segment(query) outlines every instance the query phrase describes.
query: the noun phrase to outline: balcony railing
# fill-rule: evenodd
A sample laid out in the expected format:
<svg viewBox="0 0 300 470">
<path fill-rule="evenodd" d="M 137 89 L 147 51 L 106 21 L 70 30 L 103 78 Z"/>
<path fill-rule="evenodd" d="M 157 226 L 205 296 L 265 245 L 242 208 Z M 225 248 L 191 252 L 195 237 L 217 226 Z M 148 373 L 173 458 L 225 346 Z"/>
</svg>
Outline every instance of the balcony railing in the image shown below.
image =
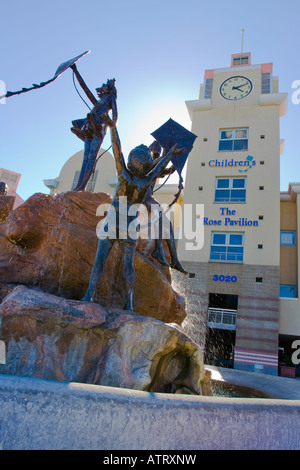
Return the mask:
<svg viewBox="0 0 300 470">
<path fill-rule="evenodd" d="M 217 308 L 208 308 L 207 326 L 214 328 L 223 329 L 236 330 L 236 322 L 237 310 Z"/>
<path fill-rule="evenodd" d="M 232 262 L 241 263 L 243 262 L 243 252 L 233 252 L 215 251 L 211 251 L 210 257 L 210 261 Z"/>
</svg>

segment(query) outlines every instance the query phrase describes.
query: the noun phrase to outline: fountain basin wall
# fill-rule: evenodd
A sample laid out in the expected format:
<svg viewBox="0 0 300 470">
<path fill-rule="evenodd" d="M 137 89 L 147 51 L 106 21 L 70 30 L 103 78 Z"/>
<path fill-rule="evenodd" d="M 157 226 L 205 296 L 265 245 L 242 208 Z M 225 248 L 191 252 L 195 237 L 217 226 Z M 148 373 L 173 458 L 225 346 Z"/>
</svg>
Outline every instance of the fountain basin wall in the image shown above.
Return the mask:
<svg viewBox="0 0 300 470">
<path fill-rule="evenodd" d="M 52 450 L 198 450 L 221 449 L 300 449 L 300 402 L 296 400 L 224 398 L 171 394 L 152 393 L 94 385 L 50 381 L 12 376 L 0 375 L 0 444 L 3 450 Z"/>
</svg>

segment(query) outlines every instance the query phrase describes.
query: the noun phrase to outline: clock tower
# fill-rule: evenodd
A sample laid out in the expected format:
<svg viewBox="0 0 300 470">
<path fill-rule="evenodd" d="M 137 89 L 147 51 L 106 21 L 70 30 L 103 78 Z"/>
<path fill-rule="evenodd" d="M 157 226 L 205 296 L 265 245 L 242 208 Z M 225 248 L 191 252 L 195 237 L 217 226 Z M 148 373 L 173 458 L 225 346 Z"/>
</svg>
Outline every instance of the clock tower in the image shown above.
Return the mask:
<svg viewBox="0 0 300 470">
<path fill-rule="evenodd" d="M 232 54 L 230 67 L 204 71 L 204 82 L 200 87 L 199 99 L 186 102 L 192 123 L 192 132 L 198 136 L 188 160 L 184 191 L 182 228 L 178 246 L 179 256 L 187 270 L 193 274 L 184 282 L 190 328 L 189 332 L 202 347 L 207 363 L 277 375 L 278 355 L 280 231 L 280 160 L 283 144 L 279 134 L 279 120 L 286 113 L 287 93 L 279 93 L 278 77 L 273 76 L 273 63 L 252 65 L 250 53 Z M 194 232 L 188 229 L 189 224 L 195 227 Z"/>
</svg>

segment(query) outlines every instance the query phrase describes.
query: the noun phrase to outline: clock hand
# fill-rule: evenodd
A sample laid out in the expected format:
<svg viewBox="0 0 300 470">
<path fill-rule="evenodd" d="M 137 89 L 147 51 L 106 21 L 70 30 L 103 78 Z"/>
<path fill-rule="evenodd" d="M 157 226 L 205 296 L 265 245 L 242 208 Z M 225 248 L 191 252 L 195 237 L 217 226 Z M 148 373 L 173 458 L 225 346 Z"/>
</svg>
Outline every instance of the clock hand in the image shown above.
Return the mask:
<svg viewBox="0 0 300 470">
<path fill-rule="evenodd" d="M 239 91 L 240 87 L 245 86 L 248 84 L 243 84 L 235 87 L 232 87 L 233 91 L 234 89 L 238 89 Z"/>
</svg>

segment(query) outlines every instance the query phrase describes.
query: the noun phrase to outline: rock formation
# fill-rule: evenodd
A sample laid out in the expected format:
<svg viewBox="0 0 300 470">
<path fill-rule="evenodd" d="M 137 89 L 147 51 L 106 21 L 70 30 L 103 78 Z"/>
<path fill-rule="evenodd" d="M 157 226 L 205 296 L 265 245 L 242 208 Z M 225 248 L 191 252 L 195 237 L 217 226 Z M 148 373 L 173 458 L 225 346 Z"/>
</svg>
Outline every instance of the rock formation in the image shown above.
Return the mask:
<svg viewBox="0 0 300 470">
<path fill-rule="evenodd" d="M 9 214 L 13 209 L 15 200 L 15 197 L 11 196 L 4 195 L 0 195 L 0 224 L 5 221 Z"/>
<path fill-rule="evenodd" d="M 37 287 L 47 292 L 66 298 L 80 300 L 86 291 L 94 261 L 97 244 L 96 227 L 101 218 L 96 216 L 97 208 L 103 204 L 110 204 L 111 198 L 108 194 L 84 192 L 68 192 L 55 196 L 36 193 L 12 212 L 0 226 L 0 283 L 9 283 Z M 135 257 L 136 280 L 134 305 L 136 313 L 153 317 L 166 322 L 181 324 L 186 315 L 184 299 L 172 289 L 169 269 L 162 266 L 152 258 L 144 256 L 145 241 L 140 240 Z M 105 274 L 96 292 L 95 301 L 104 306 L 123 308 L 123 282 L 120 251 L 118 245 L 114 245 L 108 260 Z"/>
<path fill-rule="evenodd" d="M 135 297 L 135 312 L 122 310 L 123 300 L 123 282 L 119 247 L 115 245 L 108 259 L 105 274 L 96 292 L 95 302 L 84 302 L 80 300 L 86 291 L 97 247 L 96 226 L 101 217 L 96 217 L 96 211 L 100 204 L 110 204 L 111 198 L 108 194 L 83 192 L 67 192 L 56 196 L 36 194 L 8 215 L 0 226 L 0 340 L 5 343 L 6 363 L 0 365 L 0 373 L 62 381 L 71 381 L 157 392 L 186 393 L 211 395 L 209 372 L 204 369 L 201 348 L 189 338 L 179 326 L 186 317 L 184 299 L 172 289 L 169 269 L 161 265 L 145 253 L 149 252 L 149 242 L 139 240 L 134 262 L 136 274 Z"/>
<path fill-rule="evenodd" d="M 7 352 L 5 365 L 0 365 L 0 373 L 62 381 L 71 381 L 142 390 L 155 392 L 207 394 L 206 379 L 201 350 L 178 326 L 167 324 L 153 318 L 138 315 L 130 311 L 104 308 L 95 303 L 69 300 L 22 286 L 14 288 L 5 298 L 0 306 L 0 315 L 2 319 L 1 338 L 5 343 Z"/>
</svg>

